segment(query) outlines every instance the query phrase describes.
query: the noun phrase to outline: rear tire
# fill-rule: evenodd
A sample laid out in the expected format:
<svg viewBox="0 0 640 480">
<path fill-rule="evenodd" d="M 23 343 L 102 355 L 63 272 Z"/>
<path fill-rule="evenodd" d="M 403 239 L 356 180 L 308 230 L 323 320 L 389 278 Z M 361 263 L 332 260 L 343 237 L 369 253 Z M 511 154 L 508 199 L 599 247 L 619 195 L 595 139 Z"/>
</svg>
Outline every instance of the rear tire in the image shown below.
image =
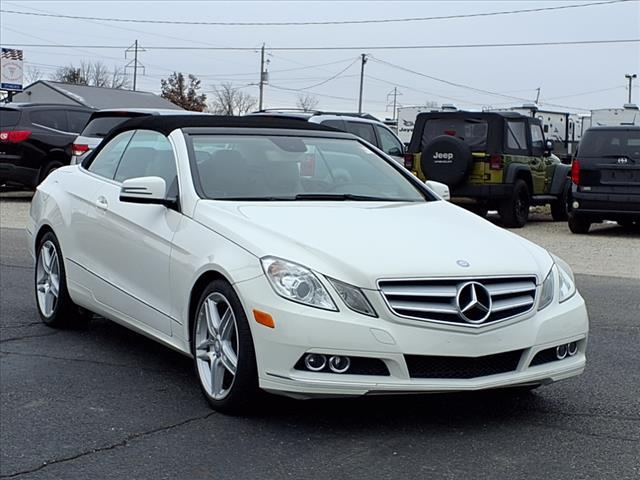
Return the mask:
<svg viewBox="0 0 640 480">
<path fill-rule="evenodd" d="M 250 412 L 261 395 L 259 388 L 254 345 L 248 321 L 240 301 L 232 286 L 226 281 L 219 279 L 211 282 L 201 294 L 193 321 L 191 344 L 195 369 L 203 394 L 212 408 L 222 413 L 234 415 Z"/>
<path fill-rule="evenodd" d="M 568 211 L 569 193 L 571 186 L 570 180 L 567 180 L 560 195 L 557 200 L 553 201 L 550 205 L 551 209 L 551 213 L 553 221 L 567 221 L 568 217 Z"/>
<path fill-rule="evenodd" d="M 37 246 L 36 265 L 34 279 L 36 303 L 41 320 L 48 326 L 56 328 L 67 328 L 84 326 L 91 318 L 91 313 L 84 309 L 74 304 L 69 295 L 66 282 L 66 273 L 62 253 L 57 238 L 52 232 L 48 232 L 40 240 Z"/>
<path fill-rule="evenodd" d="M 525 181 L 519 178 L 515 183 L 510 197 L 499 206 L 499 213 L 504 226 L 510 228 L 522 228 L 527 222 L 529 215 L 530 200 L 529 189 Z"/>
<path fill-rule="evenodd" d="M 590 229 L 591 223 L 588 219 L 577 217 L 573 215 L 569 215 L 568 224 L 570 231 L 575 234 L 584 234 L 588 233 L 589 229 Z"/>
</svg>

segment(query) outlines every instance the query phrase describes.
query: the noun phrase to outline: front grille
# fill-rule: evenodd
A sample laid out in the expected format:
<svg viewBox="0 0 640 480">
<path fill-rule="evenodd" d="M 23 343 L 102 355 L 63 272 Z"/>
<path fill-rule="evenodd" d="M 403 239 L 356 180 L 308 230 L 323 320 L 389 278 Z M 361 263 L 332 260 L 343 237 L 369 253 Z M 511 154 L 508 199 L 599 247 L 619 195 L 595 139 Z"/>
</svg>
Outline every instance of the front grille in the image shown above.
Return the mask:
<svg viewBox="0 0 640 480">
<path fill-rule="evenodd" d="M 492 278 L 475 279 L 471 278 L 461 278 L 414 280 L 384 280 L 379 282 L 379 287 L 391 310 L 399 316 L 420 320 L 442 322 L 453 324 L 471 326 L 480 326 L 499 321 L 506 320 L 530 311 L 534 307 L 536 292 L 536 277 Z M 491 309 L 486 319 L 473 324 L 463 317 L 458 306 L 458 297 L 461 289 L 470 282 L 479 284 L 486 289 L 491 299 Z M 461 295 L 461 301 L 465 299 Z"/>
<path fill-rule="evenodd" d="M 411 378 L 456 379 L 468 379 L 515 371 L 520 360 L 523 350 L 519 350 L 491 355 L 478 357 L 458 357 L 436 356 L 404 355 Z"/>
</svg>

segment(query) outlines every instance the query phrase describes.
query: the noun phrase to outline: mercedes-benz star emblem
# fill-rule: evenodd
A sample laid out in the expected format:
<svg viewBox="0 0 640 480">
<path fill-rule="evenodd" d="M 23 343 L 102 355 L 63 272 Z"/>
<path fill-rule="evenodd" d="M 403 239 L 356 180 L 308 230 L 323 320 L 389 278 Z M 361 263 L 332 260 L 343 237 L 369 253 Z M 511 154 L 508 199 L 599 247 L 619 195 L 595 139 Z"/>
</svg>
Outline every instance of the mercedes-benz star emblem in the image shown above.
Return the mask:
<svg viewBox="0 0 640 480">
<path fill-rule="evenodd" d="M 461 259 L 456 261 L 457 265 L 461 267 L 465 267 L 465 268 L 470 266 L 469 262 L 468 262 L 465 260 L 464 260 Z"/>
<path fill-rule="evenodd" d="M 457 293 L 456 300 L 459 313 L 462 318 L 468 323 L 477 324 L 483 323 L 487 319 L 491 313 L 492 301 L 488 289 L 481 284 L 477 282 L 470 281 L 460 286 Z"/>
</svg>

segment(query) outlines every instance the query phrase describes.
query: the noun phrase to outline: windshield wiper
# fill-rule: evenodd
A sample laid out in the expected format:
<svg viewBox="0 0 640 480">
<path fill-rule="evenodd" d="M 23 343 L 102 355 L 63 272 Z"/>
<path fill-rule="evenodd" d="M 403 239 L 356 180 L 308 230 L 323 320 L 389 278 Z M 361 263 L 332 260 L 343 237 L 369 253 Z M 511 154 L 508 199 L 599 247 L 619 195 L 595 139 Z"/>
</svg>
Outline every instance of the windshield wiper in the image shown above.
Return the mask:
<svg viewBox="0 0 640 480">
<path fill-rule="evenodd" d="M 364 201 L 411 201 L 413 200 L 397 199 L 382 197 L 372 196 L 343 193 L 345 194 L 337 193 L 303 193 L 295 196 L 295 200 L 309 200 L 332 201 L 332 200 L 341 201 L 345 200 Z"/>
</svg>

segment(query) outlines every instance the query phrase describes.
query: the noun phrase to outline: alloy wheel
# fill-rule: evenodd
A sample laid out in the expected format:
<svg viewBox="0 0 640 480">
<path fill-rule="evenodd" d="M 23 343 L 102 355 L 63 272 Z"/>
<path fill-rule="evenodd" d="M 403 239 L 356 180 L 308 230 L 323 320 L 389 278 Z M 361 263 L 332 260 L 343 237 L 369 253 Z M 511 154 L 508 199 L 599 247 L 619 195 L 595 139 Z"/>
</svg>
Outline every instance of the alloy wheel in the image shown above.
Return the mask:
<svg viewBox="0 0 640 480">
<path fill-rule="evenodd" d="M 60 265 L 57 251 L 55 245 L 48 239 L 41 247 L 37 262 L 36 271 L 36 281 L 37 299 L 40 310 L 45 317 L 51 317 L 58 303 L 60 284 Z"/>
<path fill-rule="evenodd" d="M 197 369 L 203 386 L 207 394 L 215 400 L 222 400 L 229 394 L 234 382 L 237 369 L 239 348 L 238 343 L 238 335 L 236 318 L 229 301 L 222 293 L 214 292 L 205 298 L 200 307 L 198 314 L 194 340 Z"/>
</svg>

